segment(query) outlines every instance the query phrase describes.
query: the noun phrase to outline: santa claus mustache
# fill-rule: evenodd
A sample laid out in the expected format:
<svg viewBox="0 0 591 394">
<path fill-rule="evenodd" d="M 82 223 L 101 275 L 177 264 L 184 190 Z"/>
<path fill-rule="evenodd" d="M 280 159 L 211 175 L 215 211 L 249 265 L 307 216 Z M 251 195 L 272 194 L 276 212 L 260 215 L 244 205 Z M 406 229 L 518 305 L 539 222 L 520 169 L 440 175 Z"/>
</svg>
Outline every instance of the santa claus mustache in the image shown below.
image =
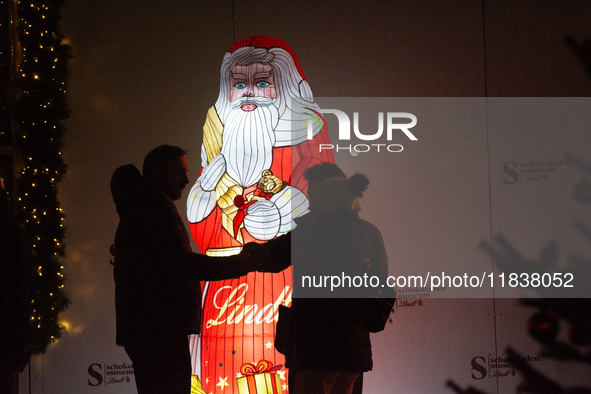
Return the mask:
<svg viewBox="0 0 591 394">
<path fill-rule="evenodd" d="M 274 103 L 275 99 L 271 98 L 263 97 L 241 97 L 236 99 L 230 103 L 230 109 L 233 110 L 242 106 L 246 104 L 253 104 L 259 107 L 268 107 Z"/>
</svg>

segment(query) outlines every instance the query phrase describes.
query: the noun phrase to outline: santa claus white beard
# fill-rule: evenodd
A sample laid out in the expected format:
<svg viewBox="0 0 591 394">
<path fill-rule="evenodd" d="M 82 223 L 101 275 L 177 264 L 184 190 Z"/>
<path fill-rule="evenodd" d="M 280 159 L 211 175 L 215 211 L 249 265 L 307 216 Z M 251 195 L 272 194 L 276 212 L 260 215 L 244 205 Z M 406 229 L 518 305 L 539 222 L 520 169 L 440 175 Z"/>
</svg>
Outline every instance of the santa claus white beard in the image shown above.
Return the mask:
<svg viewBox="0 0 591 394">
<path fill-rule="evenodd" d="M 224 157 L 226 162 L 226 173 L 243 187 L 248 187 L 258 182 L 264 171 L 269 169 L 272 163 L 273 156 L 272 151 L 275 140 L 274 130 L 278 121 L 278 110 L 273 104 L 273 99 L 259 97 L 235 99 L 231 104 L 231 109 L 224 124 L 221 153 Z M 240 107 L 244 104 L 257 104 L 256 109 L 251 111 L 243 111 Z"/>
</svg>

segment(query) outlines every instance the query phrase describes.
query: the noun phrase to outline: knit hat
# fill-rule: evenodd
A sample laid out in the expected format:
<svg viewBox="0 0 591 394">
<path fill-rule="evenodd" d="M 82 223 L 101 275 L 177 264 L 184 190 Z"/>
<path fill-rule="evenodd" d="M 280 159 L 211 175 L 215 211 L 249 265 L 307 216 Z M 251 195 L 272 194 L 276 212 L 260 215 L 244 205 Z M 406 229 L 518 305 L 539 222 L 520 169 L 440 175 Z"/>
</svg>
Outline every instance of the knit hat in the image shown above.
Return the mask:
<svg viewBox="0 0 591 394">
<path fill-rule="evenodd" d="M 360 206 L 357 199 L 362 197 L 369 184 L 369 179 L 365 174 L 356 173 L 348 179 L 342 170 L 335 163 L 323 163 L 308 168 L 304 174 L 308 182 L 308 192 L 312 206 L 316 207 L 325 213 L 346 209 L 359 210 Z"/>
</svg>

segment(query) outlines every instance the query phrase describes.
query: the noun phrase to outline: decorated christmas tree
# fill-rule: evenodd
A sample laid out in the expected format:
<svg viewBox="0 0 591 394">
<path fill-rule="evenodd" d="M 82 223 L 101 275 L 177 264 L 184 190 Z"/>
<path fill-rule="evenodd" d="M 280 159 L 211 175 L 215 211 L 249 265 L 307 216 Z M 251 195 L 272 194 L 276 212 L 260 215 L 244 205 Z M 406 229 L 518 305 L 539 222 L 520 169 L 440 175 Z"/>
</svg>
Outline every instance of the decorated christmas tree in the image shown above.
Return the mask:
<svg viewBox="0 0 591 394">
<path fill-rule="evenodd" d="M 68 77 L 68 62 L 71 56 L 69 46 L 64 44 L 58 26 L 62 1 L 49 0 L 41 1 L 17 1 L 17 8 L 14 13 L 16 30 L 14 48 L 17 55 L 14 83 L 15 102 L 11 109 L 15 125 L 14 153 L 22 164 L 19 169 L 13 201 L 17 204 L 15 214 L 24 226 L 33 257 L 34 271 L 30 285 L 31 319 L 36 329 L 36 338 L 33 349 L 34 353 L 43 353 L 51 342 L 60 337 L 61 331 L 58 315 L 65 310 L 70 302 L 65 293 L 63 267 L 60 260 L 64 255 L 64 213 L 58 200 L 58 185 L 67 169 L 61 154 L 64 121 L 68 116 L 68 107 L 66 101 L 66 88 Z"/>
</svg>

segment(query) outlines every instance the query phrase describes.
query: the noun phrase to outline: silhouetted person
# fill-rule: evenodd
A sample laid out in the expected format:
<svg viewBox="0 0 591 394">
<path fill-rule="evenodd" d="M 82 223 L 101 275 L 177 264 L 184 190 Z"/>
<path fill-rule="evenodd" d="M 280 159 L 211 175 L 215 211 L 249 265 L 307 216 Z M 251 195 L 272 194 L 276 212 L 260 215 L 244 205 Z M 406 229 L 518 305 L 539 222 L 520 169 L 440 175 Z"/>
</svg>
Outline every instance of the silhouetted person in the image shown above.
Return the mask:
<svg viewBox="0 0 591 394">
<path fill-rule="evenodd" d="M 112 193 L 120 219 L 113 248 L 114 260 L 114 275 L 116 287 L 117 344 L 123 345 L 133 364 L 138 393 L 189 394 L 191 384 L 191 364 L 187 335 L 200 333 L 201 313 L 201 280 L 216 280 L 236 278 L 256 269 L 258 262 L 248 256 L 248 246 L 237 256 L 216 258 L 193 253 L 185 225 L 172 201 L 180 199 L 183 189 L 189 181 L 187 176 L 188 166 L 183 149 L 174 146 L 164 145 L 153 149 L 144 160 L 143 177 L 133 165 L 125 165 L 115 170 L 111 180 Z"/>
<path fill-rule="evenodd" d="M 372 369 L 372 358 L 370 332 L 381 331 L 394 302 L 390 299 L 385 305 L 385 315 L 375 307 L 376 298 L 333 298 L 337 293 L 343 296 L 367 297 L 368 289 L 361 289 L 359 293 L 343 288 L 331 292 L 330 285 L 304 289 L 302 285 L 303 275 L 318 278 L 334 275 L 361 276 L 365 273 L 379 277 L 383 282 L 387 275 L 387 258 L 381 234 L 376 227 L 358 217 L 360 206 L 358 200 L 370 182 L 365 175 L 357 174 L 348 179 L 336 164 L 324 163 L 310 168 L 305 172 L 310 203 L 310 213 L 296 219 L 297 227 L 289 234 L 267 242 L 268 256 L 264 269 L 275 272 L 293 263 L 294 293 L 291 308 L 281 308 L 277 327 L 276 348 L 286 356 L 286 365 L 289 369 L 290 393 L 301 394 L 351 394 L 356 383 L 364 372 Z M 301 298 L 304 292 L 308 295 L 319 298 Z M 355 391 L 360 393 L 360 380 Z M 376 318 L 380 327 L 375 327 Z M 378 314 L 367 314 L 369 310 Z"/>
<path fill-rule="evenodd" d="M 30 252 L 23 229 L 19 225 L 10 212 L 8 200 L 2 179 L 0 178 L 0 333 L 0 394 L 18 394 L 18 374 L 23 370 L 28 362 L 32 349 L 34 333 L 31 323 L 28 296 L 28 288 L 32 270 L 32 264 Z"/>
</svg>

